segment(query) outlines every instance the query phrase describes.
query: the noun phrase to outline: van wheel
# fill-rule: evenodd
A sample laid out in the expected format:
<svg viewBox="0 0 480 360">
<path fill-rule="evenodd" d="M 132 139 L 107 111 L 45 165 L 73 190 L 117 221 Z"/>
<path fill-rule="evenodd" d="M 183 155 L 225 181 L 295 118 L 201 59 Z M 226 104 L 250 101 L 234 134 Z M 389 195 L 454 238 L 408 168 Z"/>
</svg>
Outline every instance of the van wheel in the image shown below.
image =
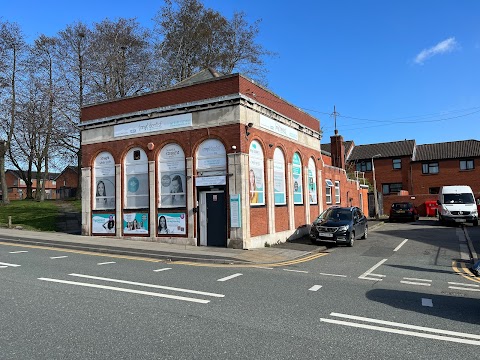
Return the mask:
<svg viewBox="0 0 480 360">
<path fill-rule="evenodd" d="M 473 226 L 478 226 L 478 220 L 474 220 L 476 221 L 473 221 Z"/>
</svg>

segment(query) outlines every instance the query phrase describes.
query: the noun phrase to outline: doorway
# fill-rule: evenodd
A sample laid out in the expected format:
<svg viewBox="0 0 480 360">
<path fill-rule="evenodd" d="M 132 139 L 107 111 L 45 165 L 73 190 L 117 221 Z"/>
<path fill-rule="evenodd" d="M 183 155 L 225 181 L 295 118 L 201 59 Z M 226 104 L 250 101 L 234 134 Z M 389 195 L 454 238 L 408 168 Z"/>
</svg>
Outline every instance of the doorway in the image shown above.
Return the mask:
<svg viewBox="0 0 480 360">
<path fill-rule="evenodd" d="M 211 190 L 207 191 L 199 191 L 199 222 L 200 246 L 206 246 L 227 247 L 227 213 L 225 197 L 225 192 L 222 190 Z"/>
</svg>

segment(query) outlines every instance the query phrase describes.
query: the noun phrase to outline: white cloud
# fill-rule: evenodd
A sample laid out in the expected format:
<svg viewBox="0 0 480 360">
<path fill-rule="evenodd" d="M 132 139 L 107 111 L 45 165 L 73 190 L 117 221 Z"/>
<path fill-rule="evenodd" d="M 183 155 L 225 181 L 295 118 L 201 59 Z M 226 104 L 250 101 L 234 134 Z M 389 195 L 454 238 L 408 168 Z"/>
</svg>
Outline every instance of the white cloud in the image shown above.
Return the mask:
<svg viewBox="0 0 480 360">
<path fill-rule="evenodd" d="M 414 62 L 418 64 L 422 64 L 425 60 L 438 54 L 450 52 L 456 49 L 458 44 L 453 36 L 447 39 L 440 42 L 434 46 L 423 50 L 416 56 Z"/>
</svg>

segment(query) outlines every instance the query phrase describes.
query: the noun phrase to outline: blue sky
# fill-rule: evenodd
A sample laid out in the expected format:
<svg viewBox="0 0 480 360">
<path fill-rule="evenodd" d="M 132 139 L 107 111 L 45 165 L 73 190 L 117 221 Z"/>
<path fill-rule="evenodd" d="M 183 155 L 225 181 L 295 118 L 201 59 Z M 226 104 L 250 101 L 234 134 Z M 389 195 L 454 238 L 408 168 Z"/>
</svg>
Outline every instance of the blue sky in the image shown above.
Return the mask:
<svg viewBox="0 0 480 360">
<path fill-rule="evenodd" d="M 319 119 L 324 133 L 323 143 L 329 142 L 334 129 L 332 113 L 335 104 L 338 113 L 337 128 L 346 140 L 353 140 L 357 145 L 413 139 L 419 144 L 474 139 L 480 140 L 480 0 L 408 0 L 396 1 L 374 0 L 260 0 L 203 0 L 204 5 L 230 17 L 234 11 L 244 11 L 250 21 L 261 19 L 259 42 L 268 50 L 276 52 L 279 56 L 267 60 L 268 76 L 268 88 L 276 94 Z M 107 18 L 134 17 L 144 26 L 153 27 L 152 19 L 164 1 L 84 0 L 77 2 L 50 0 L 36 1 L 32 0 L 10 1 L 0 1 L 0 19 L 17 22 L 31 41 L 41 34 L 52 36 L 67 25 L 79 20 L 90 24 Z"/>
</svg>

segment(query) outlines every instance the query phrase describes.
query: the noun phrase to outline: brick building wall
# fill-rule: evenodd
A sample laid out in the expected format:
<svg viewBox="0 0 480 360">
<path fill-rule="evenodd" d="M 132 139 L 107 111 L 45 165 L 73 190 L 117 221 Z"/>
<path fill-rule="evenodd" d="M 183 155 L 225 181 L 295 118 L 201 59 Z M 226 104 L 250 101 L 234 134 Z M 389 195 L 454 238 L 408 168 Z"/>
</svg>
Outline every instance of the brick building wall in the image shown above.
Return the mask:
<svg viewBox="0 0 480 360">
<path fill-rule="evenodd" d="M 460 164 L 459 159 L 451 159 L 438 161 L 439 166 L 439 170 L 438 174 L 422 174 L 422 162 L 412 162 L 412 177 L 413 189 L 412 193 L 417 193 L 422 194 L 429 193 L 429 189 L 449 185 L 469 185 L 472 189 L 475 195 L 480 195 L 480 159 L 475 159 L 475 168 L 471 170 L 460 170 Z"/>
</svg>

